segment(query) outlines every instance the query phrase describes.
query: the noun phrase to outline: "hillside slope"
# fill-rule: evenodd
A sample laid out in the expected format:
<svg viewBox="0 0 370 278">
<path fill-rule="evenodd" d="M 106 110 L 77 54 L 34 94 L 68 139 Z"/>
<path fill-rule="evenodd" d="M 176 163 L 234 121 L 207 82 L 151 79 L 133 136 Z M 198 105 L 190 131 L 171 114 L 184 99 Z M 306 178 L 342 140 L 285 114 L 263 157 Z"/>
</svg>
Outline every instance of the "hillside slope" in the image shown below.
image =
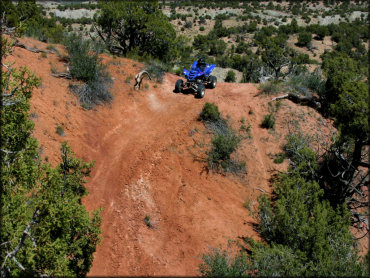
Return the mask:
<svg viewBox="0 0 370 278">
<path fill-rule="evenodd" d="M 327 138 L 332 130 L 331 124 L 310 108 L 298 106 L 287 100 L 281 101 L 281 107 L 276 113 L 277 124 L 275 130 L 269 131 L 260 127 L 264 115 L 268 114 L 268 103 L 272 97 L 258 95 L 258 90 L 254 84 L 241 84 L 219 83 L 214 90 L 207 90 L 204 99 L 196 99 L 192 94 L 174 94 L 172 90 L 178 77 L 167 73 L 162 84 L 145 81 L 150 87 L 137 92 L 132 89 L 133 85 L 125 82 L 126 78 L 139 72 L 143 65 L 129 59 L 101 56 L 114 80 L 112 91 L 114 99 L 110 105 L 100 106 L 95 110 L 84 110 L 78 103 L 77 99 L 68 89 L 69 81 L 50 76 L 51 68 L 62 70 L 66 65 L 59 61 L 57 55 L 49 54 L 46 58 L 18 47 L 8 61 L 16 61 L 17 66 L 25 65 L 42 78 L 42 85 L 33 94 L 31 107 L 32 117 L 35 123 L 34 136 L 40 141 L 40 155 L 54 165 L 59 161 L 60 142 L 67 141 L 76 155 L 88 161 L 96 161 L 91 176 L 86 185 L 90 194 L 83 200 L 88 210 L 103 207 L 103 240 L 97 250 L 90 276 L 127 275 L 196 275 L 202 252 L 207 252 L 209 247 L 226 246 L 227 240 L 242 236 L 258 237 L 252 226 L 253 220 L 243 205 L 247 199 L 253 203 L 261 192 L 271 192 L 269 181 L 273 175 L 286 169 L 288 161 L 278 165 L 273 162 L 273 155 L 280 152 L 285 136 L 294 126 L 312 134 L 318 134 L 321 139 Z M 222 175 L 206 171 L 205 164 L 196 157 L 204 157 L 211 135 L 197 118 L 205 102 L 214 102 L 225 117 L 229 114 L 232 125 L 238 130 L 242 117 L 251 125 L 252 139 L 245 139 L 236 155 L 239 160 L 246 161 L 248 172 L 246 176 Z M 22 39 L 28 45 L 45 49 L 47 45 L 31 39 Z M 65 136 L 56 134 L 56 125 L 64 126 Z M 144 222 L 145 215 L 149 215 L 153 228 L 148 228 Z"/>
</svg>

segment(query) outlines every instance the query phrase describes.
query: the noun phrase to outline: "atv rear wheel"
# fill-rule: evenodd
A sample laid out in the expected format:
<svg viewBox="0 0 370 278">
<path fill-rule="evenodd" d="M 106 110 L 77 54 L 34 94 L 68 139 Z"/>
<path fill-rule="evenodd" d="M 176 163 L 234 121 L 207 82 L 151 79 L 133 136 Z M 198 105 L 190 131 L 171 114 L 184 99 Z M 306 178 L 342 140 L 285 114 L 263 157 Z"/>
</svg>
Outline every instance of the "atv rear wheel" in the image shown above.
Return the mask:
<svg viewBox="0 0 370 278">
<path fill-rule="evenodd" d="M 184 85 L 183 80 L 180 79 L 176 81 L 175 88 L 174 92 L 177 93 L 181 92 L 183 89 Z"/>
<path fill-rule="evenodd" d="M 203 84 L 199 84 L 197 88 L 197 93 L 196 97 L 201 98 L 203 98 L 205 94 L 205 86 Z"/>
<path fill-rule="evenodd" d="M 208 86 L 208 87 L 212 89 L 216 87 L 217 81 L 217 80 L 216 76 L 211 76 L 213 75 L 209 76 L 210 83 L 209 81 Z"/>
</svg>

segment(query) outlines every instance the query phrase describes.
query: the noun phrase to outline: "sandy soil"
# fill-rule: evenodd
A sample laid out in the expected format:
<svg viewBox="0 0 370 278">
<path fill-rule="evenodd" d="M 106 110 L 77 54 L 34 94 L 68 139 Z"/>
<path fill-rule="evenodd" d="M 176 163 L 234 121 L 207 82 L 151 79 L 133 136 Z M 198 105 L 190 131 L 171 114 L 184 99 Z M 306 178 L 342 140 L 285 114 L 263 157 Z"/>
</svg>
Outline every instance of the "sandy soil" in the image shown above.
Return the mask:
<svg viewBox="0 0 370 278">
<path fill-rule="evenodd" d="M 88 161 L 95 160 L 95 166 L 86 185 L 90 194 L 84 200 L 87 210 L 103 207 L 103 240 L 97 251 L 89 276 L 160 275 L 197 275 L 197 269 L 202 253 L 207 252 L 209 247 L 226 246 L 228 240 L 243 236 L 259 237 L 252 227 L 253 220 L 242 204 L 247 200 L 254 202 L 261 191 L 271 192 L 269 179 L 279 171 L 284 171 L 289 163 L 273 164 L 273 155 L 280 152 L 286 134 L 297 127 L 316 136 L 320 140 L 326 140 L 334 130 L 330 122 L 324 119 L 311 108 L 298 106 L 287 100 L 281 101 L 281 107 L 276 113 L 276 130 L 270 131 L 260 127 L 263 116 L 268 113 L 271 96 L 258 96 L 258 90 L 254 84 L 237 84 L 219 83 L 214 90 L 207 90 L 204 99 L 197 99 L 191 94 L 176 94 L 172 92 L 177 76 L 167 73 L 162 85 L 148 80 L 149 89 L 136 91 L 125 80 L 129 74 L 135 75 L 142 67 L 140 63 L 127 59 L 101 56 L 114 80 L 112 91 L 115 100 L 109 105 L 101 106 L 94 110 L 86 111 L 78 105 L 76 97 L 68 90 L 69 80 L 50 77 L 51 65 L 59 69 L 65 67 L 54 54 L 48 54 L 47 59 L 18 47 L 8 61 L 16 61 L 17 66 L 26 65 L 43 79 L 41 87 L 34 92 L 31 102 L 31 110 L 35 124 L 33 135 L 39 140 L 43 158 L 55 165 L 59 160 L 60 142 L 67 141 L 76 155 Z M 225 117 L 229 115 L 231 124 L 236 128 L 240 127 L 240 119 L 244 118 L 251 126 L 252 139 L 244 140 L 235 157 L 246 162 L 248 174 L 244 176 L 222 175 L 206 171 L 205 163 L 199 160 L 205 156 L 211 136 L 202 123 L 198 122 L 197 118 L 205 102 L 215 102 Z M 23 39 L 24 43 L 45 49 L 47 45 L 31 39 Z M 57 124 L 64 126 L 65 136 L 56 135 Z M 146 215 L 150 215 L 151 228 L 147 227 L 143 220 Z"/>
</svg>

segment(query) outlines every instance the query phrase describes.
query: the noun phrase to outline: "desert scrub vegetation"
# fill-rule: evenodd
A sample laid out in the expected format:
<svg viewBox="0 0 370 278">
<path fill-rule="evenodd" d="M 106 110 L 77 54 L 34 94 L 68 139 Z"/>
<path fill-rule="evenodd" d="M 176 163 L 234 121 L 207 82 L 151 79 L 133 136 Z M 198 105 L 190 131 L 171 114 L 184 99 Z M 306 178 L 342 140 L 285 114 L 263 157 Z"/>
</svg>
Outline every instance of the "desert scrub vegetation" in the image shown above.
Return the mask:
<svg viewBox="0 0 370 278">
<path fill-rule="evenodd" d="M 113 97 L 109 90 L 112 84 L 112 80 L 98 56 L 100 48 L 92 43 L 91 41 L 85 40 L 75 35 L 71 35 L 65 39 L 65 43 L 70 59 L 70 63 L 69 67 L 71 76 L 76 79 L 84 82 L 84 85 L 76 84 L 71 84 L 70 87 L 73 92 L 78 96 L 79 102 L 89 109 L 94 107 L 97 105 L 110 102 Z"/>
<path fill-rule="evenodd" d="M 279 81 L 278 81 L 273 80 L 262 83 L 260 83 L 259 88 L 260 89 L 262 94 L 271 95 L 277 94 L 284 91 L 285 89 L 283 85 L 283 82 Z"/>
<path fill-rule="evenodd" d="M 318 95 L 322 95 L 325 89 L 325 85 L 326 81 L 323 77 L 322 71 L 318 68 L 311 73 L 306 70 L 303 70 L 294 74 L 289 75 L 285 83 L 289 89 L 291 91 L 297 94 L 308 96 L 314 92 L 318 94 Z"/>
<path fill-rule="evenodd" d="M 211 149 L 206 152 L 207 156 L 206 160 L 210 169 L 218 171 L 231 172 L 236 174 L 247 170 L 244 162 L 239 162 L 231 159 L 231 154 L 235 152 L 239 146 L 242 138 L 238 133 L 229 126 L 226 119 L 224 119 L 218 109 L 218 106 L 212 103 L 206 102 L 198 118 L 198 119 L 204 123 L 206 127 L 212 131 L 214 135 L 211 141 Z"/>
<path fill-rule="evenodd" d="M 246 256 L 243 254 L 239 254 L 235 255 L 230 252 L 230 250 L 222 250 L 218 248 L 212 248 L 209 253 L 202 255 L 203 262 L 199 266 L 199 270 L 202 276 L 209 277 L 241 277 L 246 276 L 246 272 L 248 269 L 248 262 Z"/>
<path fill-rule="evenodd" d="M 262 127 L 268 129 L 274 129 L 275 125 L 276 118 L 275 117 L 272 112 L 271 114 L 270 112 L 270 114 L 265 115 L 261 124 Z"/>
<path fill-rule="evenodd" d="M 210 275 L 225 276 L 240 270 L 238 275 L 245 276 L 255 273 L 262 277 L 279 276 L 303 276 L 308 274 L 316 276 L 365 276 L 369 274 L 368 266 L 369 254 L 365 257 L 360 257 L 356 248 L 353 248 L 355 242 L 350 230 L 350 213 L 347 207 L 343 205 L 335 207 L 331 206 L 318 182 L 315 175 L 307 174 L 311 171 L 318 168 L 315 152 L 307 146 L 307 138 L 299 134 L 294 134 L 287 142 L 291 164 L 287 173 L 282 173 L 273 184 L 274 190 L 274 199 L 270 200 L 266 193 L 257 198 L 258 205 L 250 208 L 251 214 L 258 224 L 256 228 L 263 240 L 258 242 L 249 237 L 244 238 L 239 244 L 241 252 L 233 253 L 221 250 L 213 251 L 203 256 L 203 262 L 199 267 L 200 273 L 205 276 Z"/>
<path fill-rule="evenodd" d="M 56 127 L 56 133 L 61 136 L 65 136 L 64 128 L 63 126 L 58 124 Z"/>
<path fill-rule="evenodd" d="M 65 28 L 57 22 L 56 18 L 52 17 L 49 18 L 44 16 L 46 13 L 41 6 L 37 5 L 35 1 L 19 1 L 15 2 L 9 1 L 2 1 L 5 3 L 1 3 L 1 10 L 4 11 L 4 21 L 1 22 L 10 28 L 15 27 L 17 28 L 18 35 L 24 35 L 30 37 L 32 37 L 44 42 L 60 43 L 64 40 L 65 32 Z"/>
<path fill-rule="evenodd" d="M 213 103 L 206 102 L 202 109 L 202 110 L 198 118 L 198 120 L 202 121 L 206 121 L 215 122 L 219 120 L 221 116 L 221 115 L 218 109 L 218 106 Z"/>
<path fill-rule="evenodd" d="M 233 70 L 229 70 L 227 73 L 225 80 L 225 82 L 233 83 L 236 82 L 236 76 L 234 71 Z"/>
<path fill-rule="evenodd" d="M 166 71 L 168 71 L 168 67 L 165 64 L 158 61 L 150 61 L 147 66 L 146 69 L 146 70 L 152 78 L 153 79 L 157 81 L 158 83 L 162 83 L 165 75 Z"/>
</svg>

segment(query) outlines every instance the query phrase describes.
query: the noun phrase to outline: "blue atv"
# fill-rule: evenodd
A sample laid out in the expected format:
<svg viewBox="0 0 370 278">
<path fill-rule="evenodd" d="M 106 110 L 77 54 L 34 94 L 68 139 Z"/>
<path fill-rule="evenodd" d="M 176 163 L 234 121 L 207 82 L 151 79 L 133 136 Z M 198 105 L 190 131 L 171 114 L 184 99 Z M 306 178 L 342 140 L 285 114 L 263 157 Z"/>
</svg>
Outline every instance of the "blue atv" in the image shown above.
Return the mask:
<svg viewBox="0 0 370 278">
<path fill-rule="evenodd" d="M 191 89 L 196 93 L 196 97 L 203 98 L 205 94 L 205 88 L 206 86 L 211 89 L 215 88 L 217 83 L 217 78 L 211 74 L 216 65 L 215 64 L 209 65 L 206 64 L 204 58 L 200 58 L 192 64 L 190 71 L 183 69 L 183 73 L 187 79 L 185 83 L 182 79 L 176 81 L 174 93 L 178 93 L 185 89 Z"/>
</svg>

